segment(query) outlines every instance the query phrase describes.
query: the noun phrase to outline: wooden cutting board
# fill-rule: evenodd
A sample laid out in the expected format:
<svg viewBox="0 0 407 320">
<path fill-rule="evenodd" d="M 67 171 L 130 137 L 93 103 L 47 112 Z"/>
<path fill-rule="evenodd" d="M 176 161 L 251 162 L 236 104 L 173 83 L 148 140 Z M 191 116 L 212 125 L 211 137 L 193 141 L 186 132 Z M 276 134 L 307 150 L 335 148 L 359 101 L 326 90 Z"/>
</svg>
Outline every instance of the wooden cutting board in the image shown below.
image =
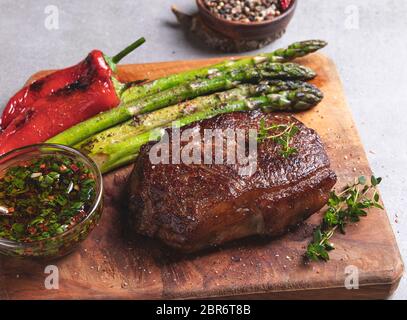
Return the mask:
<svg viewBox="0 0 407 320">
<path fill-rule="evenodd" d="M 331 253 L 331 260 L 327 263 L 304 264 L 303 254 L 314 228 L 321 221 L 321 214 L 316 214 L 293 232 L 275 240 L 255 239 L 244 239 L 218 249 L 208 250 L 195 255 L 183 256 L 172 253 L 154 241 L 142 237 L 125 235 L 123 226 L 127 223 L 121 217 L 123 200 L 119 200 L 121 192 L 126 188 L 126 180 L 132 167 L 127 167 L 105 177 L 105 210 L 100 224 L 83 244 L 72 254 L 62 259 L 50 262 L 37 262 L 17 260 L 4 257 L 0 257 L 0 299 L 131 299 L 228 298 L 285 298 L 302 299 L 387 298 L 396 288 L 403 273 L 403 265 L 386 212 L 379 210 L 371 210 L 368 216 L 356 225 L 349 226 L 346 235 L 336 234 L 333 239 L 337 249 Z M 361 175 L 371 175 L 371 170 L 344 96 L 342 86 L 335 67 L 331 60 L 318 53 L 298 61 L 317 71 L 318 76 L 315 82 L 325 94 L 325 100 L 313 110 L 297 115 L 300 120 L 320 134 L 330 156 L 333 168 L 338 176 L 337 188 L 341 187 Z M 223 59 L 171 62 L 122 66 L 119 70 L 122 81 L 131 81 L 148 78 L 152 79 L 189 69 L 208 65 Z M 45 277 L 44 268 L 50 264 L 56 265 L 59 270 L 59 290 L 46 290 L 44 286 Z M 359 290 L 344 289 L 346 266 L 356 266 L 359 274 Z M 42 72 L 34 76 L 31 80 L 45 74 Z"/>
</svg>

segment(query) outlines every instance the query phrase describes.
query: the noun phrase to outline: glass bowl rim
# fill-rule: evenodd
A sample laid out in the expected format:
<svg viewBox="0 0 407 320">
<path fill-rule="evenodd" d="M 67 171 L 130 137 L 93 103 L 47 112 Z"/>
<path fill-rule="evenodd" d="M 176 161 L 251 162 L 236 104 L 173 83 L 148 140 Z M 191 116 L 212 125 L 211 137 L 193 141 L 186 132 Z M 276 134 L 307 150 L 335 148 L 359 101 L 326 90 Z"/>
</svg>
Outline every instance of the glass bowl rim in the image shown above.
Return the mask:
<svg viewBox="0 0 407 320">
<path fill-rule="evenodd" d="M 0 247 L 18 248 L 25 247 L 31 247 L 44 242 L 53 241 L 64 238 L 77 230 L 91 218 L 99 208 L 103 197 L 103 179 L 101 171 L 94 161 L 89 157 L 75 148 L 59 144 L 49 143 L 42 143 L 38 144 L 33 144 L 14 149 L 0 156 L 0 166 L 2 160 L 18 152 L 30 149 L 39 149 L 41 155 L 41 148 L 46 148 L 57 149 L 56 153 L 65 151 L 73 156 L 80 158 L 84 162 L 86 166 L 91 168 L 96 173 L 95 182 L 96 180 L 97 193 L 94 201 L 85 218 L 84 218 L 77 224 L 62 233 L 49 238 L 27 242 L 11 240 L 0 237 Z M 3 163 L 6 164 L 8 160 Z"/>
</svg>

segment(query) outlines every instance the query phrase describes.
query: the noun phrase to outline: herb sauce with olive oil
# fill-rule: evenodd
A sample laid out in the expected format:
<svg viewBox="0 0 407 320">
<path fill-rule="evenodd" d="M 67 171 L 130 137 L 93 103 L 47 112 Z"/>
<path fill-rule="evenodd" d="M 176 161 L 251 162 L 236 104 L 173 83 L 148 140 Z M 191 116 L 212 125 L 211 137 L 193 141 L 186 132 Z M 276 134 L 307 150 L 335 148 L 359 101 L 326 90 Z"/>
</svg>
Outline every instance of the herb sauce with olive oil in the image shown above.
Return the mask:
<svg viewBox="0 0 407 320">
<path fill-rule="evenodd" d="M 63 233 L 84 219 L 94 203 L 96 195 L 96 180 L 88 168 L 80 161 L 61 155 L 47 155 L 8 168 L 0 178 L 0 205 L 3 209 L 0 213 L 0 238 L 21 242 L 29 242 L 45 240 Z"/>
</svg>

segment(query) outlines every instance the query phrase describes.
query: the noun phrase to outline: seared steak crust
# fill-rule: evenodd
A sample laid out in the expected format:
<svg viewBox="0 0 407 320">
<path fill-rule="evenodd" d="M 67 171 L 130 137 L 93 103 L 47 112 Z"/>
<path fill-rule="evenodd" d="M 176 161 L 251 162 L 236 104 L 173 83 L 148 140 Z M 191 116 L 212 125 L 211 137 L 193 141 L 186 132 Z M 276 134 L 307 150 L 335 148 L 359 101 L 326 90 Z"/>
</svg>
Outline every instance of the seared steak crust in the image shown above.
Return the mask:
<svg viewBox="0 0 407 320">
<path fill-rule="evenodd" d="M 278 236 L 283 234 L 292 226 L 297 224 L 323 207 L 336 180 L 336 176 L 330 168 L 329 159 L 319 137 L 315 131 L 308 128 L 296 119 L 290 116 L 270 114 L 255 111 L 227 114 L 195 123 L 180 130 L 192 129 L 199 131 L 203 138 L 205 129 L 258 129 L 262 118 L 267 125 L 276 124 L 290 124 L 294 122 L 300 130 L 292 139 L 291 145 L 299 151 L 286 159 L 280 155 L 281 147 L 269 138 L 258 144 L 257 151 L 257 169 L 252 176 L 239 175 L 240 164 L 151 164 L 149 153 L 154 143 L 143 146 L 130 179 L 129 210 L 131 227 L 138 233 L 159 239 L 168 245 L 185 252 L 195 251 L 211 245 L 217 245 L 235 239 L 257 234 L 261 235 Z M 173 137 L 168 130 L 170 143 Z"/>
</svg>

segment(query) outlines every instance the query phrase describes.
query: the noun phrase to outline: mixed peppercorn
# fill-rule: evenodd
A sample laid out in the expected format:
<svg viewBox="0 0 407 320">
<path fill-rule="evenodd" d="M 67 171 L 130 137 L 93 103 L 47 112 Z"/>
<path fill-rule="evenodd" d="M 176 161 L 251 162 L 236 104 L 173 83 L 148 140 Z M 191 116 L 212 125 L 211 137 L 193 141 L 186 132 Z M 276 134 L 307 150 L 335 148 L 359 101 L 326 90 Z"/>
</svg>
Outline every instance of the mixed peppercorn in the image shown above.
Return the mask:
<svg viewBox="0 0 407 320">
<path fill-rule="evenodd" d="M 271 20 L 280 15 L 290 7 L 292 0 L 204 0 L 206 7 L 217 16 L 224 19 L 232 21 L 251 22 L 260 22 L 262 21 Z"/>
<path fill-rule="evenodd" d="M 47 239 L 63 233 L 82 221 L 87 215 L 95 200 L 96 194 L 96 179 L 83 162 L 61 155 L 47 155 L 28 162 L 8 168 L 4 175 L 0 178 L 0 226 L 0 238 L 22 242 L 29 242 Z"/>
</svg>

